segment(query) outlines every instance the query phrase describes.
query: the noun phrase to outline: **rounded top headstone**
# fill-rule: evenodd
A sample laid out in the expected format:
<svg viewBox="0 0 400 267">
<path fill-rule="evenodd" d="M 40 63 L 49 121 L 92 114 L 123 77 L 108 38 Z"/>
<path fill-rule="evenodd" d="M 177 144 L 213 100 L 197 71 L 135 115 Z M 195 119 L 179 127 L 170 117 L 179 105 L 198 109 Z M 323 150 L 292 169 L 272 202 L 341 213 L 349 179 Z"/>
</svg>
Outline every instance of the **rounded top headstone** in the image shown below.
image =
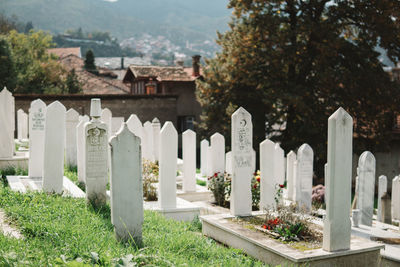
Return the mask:
<svg viewBox="0 0 400 267">
<path fill-rule="evenodd" d="M 101 102 L 100 98 L 94 98 L 92 99 L 91 100 L 90 116 L 92 117 L 101 117 L 102 110 L 101 107 Z"/>
<path fill-rule="evenodd" d="M 152 120 L 153 125 L 155 123 L 160 123 L 159 119 L 156 117 Z"/>
</svg>

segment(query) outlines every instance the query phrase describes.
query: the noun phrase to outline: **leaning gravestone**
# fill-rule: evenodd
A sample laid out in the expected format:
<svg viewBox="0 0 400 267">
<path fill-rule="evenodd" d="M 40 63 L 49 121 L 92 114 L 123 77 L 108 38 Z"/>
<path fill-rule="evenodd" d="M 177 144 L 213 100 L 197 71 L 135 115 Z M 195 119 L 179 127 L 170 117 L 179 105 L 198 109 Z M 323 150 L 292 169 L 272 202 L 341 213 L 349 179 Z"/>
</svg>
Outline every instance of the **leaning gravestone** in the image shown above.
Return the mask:
<svg viewBox="0 0 400 267">
<path fill-rule="evenodd" d="M 203 176 L 207 176 L 207 150 L 209 146 L 209 142 L 205 139 L 200 142 L 200 167 L 201 175 Z"/>
<path fill-rule="evenodd" d="M 76 128 L 77 151 L 77 168 L 78 182 L 80 182 L 84 183 L 85 181 L 85 151 L 86 147 L 85 142 L 86 137 L 85 134 L 85 124 L 89 121 L 89 117 L 85 115 L 86 116 L 82 116 L 81 120 L 78 124 Z"/>
<path fill-rule="evenodd" d="M 250 113 L 241 107 L 232 114 L 232 128 L 231 132 L 232 142 L 231 141 L 232 149 L 232 189 L 230 203 L 230 211 L 233 216 L 244 216 L 251 215 L 252 209 L 251 178 L 254 171 L 253 166 L 253 151 L 252 144 L 253 132 L 252 119 Z"/>
<path fill-rule="evenodd" d="M 216 133 L 211 136 L 211 156 L 210 160 L 211 166 L 211 171 L 212 175 L 215 173 L 223 173 L 225 169 L 225 137 L 218 133 Z"/>
<path fill-rule="evenodd" d="M 161 127 L 160 120 L 159 122 L 158 118 L 154 118 L 152 122 L 152 127 L 153 145 L 153 152 L 154 160 L 157 161 L 159 160 L 159 145 L 160 147 L 159 139 Z"/>
<path fill-rule="evenodd" d="M 268 139 L 267 139 L 260 143 L 260 177 L 261 175 L 260 184 L 260 210 L 262 211 L 268 209 L 272 209 L 276 208 L 275 196 L 277 189 L 277 183 L 275 179 L 274 173 L 274 169 L 276 165 L 274 161 L 275 159 L 274 153 L 275 151 L 275 143 Z"/>
<path fill-rule="evenodd" d="M 139 247 L 142 243 L 143 206 L 143 192 L 141 164 L 140 138 L 136 136 L 128 129 L 125 122 L 122 127 L 110 141 L 111 151 L 111 184 L 110 190 L 111 218 L 115 231 L 117 239 L 125 242 L 133 240 Z"/>
<path fill-rule="evenodd" d="M 392 204 L 391 202 L 392 208 L 392 219 L 397 220 L 399 220 L 400 218 L 400 177 L 398 176 L 396 176 L 392 181 L 392 192 L 391 197 L 392 195 Z"/>
<path fill-rule="evenodd" d="M 108 180 L 108 140 L 107 125 L 100 120 L 101 112 L 101 100 L 96 98 L 91 100 L 91 106 L 90 115 L 93 119 L 91 121 L 85 124 L 85 141 L 86 145 L 85 154 L 85 169 L 86 197 L 89 203 L 93 204 L 95 206 L 101 206 L 106 204 L 106 187 Z"/>
<path fill-rule="evenodd" d="M 183 164 L 183 184 L 182 188 L 184 192 L 192 192 L 196 191 L 196 133 L 188 128 L 182 135 L 182 140 L 183 146 L 182 144 Z"/>
<path fill-rule="evenodd" d="M 387 190 L 387 178 L 385 175 L 381 175 L 378 180 L 378 212 L 377 217 L 378 221 L 383 222 L 383 218 L 381 216 L 381 199 L 385 192 L 386 194 Z"/>
<path fill-rule="evenodd" d="M 176 208 L 177 204 L 176 197 L 176 184 L 177 162 L 178 138 L 178 134 L 171 121 L 167 121 L 162 128 L 160 134 L 160 149 L 159 172 L 159 179 L 158 198 L 159 204 L 161 209 L 167 209 Z"/>
<path fill-rule="evenodd" d="M 275 150 L 274 155 L 275 157 L 274 162 L 275 164 L 274 169 L 274 173 L 276 181 L 278 184 L 283 185 L 285 181 L 285 175 L 284 156 L 284 151 L 280 146 L 280 145 L 276 143 L 275 146 Z"/>
<path fill-rule="evenodd" d="M 27 140 L 28 136 L 28 115 L 21 109 L 20 108 L 17 112 L 17 133 L 18 139 L 19 141 L 26 140 Z"/>
<path fill-rule="evenodd" d="M 290 151 L 287 155 L 287 168 L 286 172 L 287 180 L 287 194 L 288 194 L 287 198 L 290 200 L 294 200 L 293 196 L 294 188 L 294 180 L 293 182 L 294 176 L 294 163 L 296 160 L 296 153 L 292 151 Z"/>
<path fill-rule="evenodd" d="M 312 190 L 313 168 L 313 151 L 311 147 L 307 144 L 303 144 L 298 150 L 297 157 L 297 169 L 295 187 L 296 194 L 294 200 L 297 204 L 300 210 L 303 209 L 307 212 L 311 211 Z"/>
<path fill-rule="evenodd" d="M 76 128 L 79 122 L 79 113 L 75 110 L 71 108 L 67 111 L 66 116 L 66 165 L 70 167 L 76 167 L 77 165 L 77 141 Z"/>
<path fill-rule="evenodd" d="M 368 226 L 372 226 L 372 222 L 374 206 L 375 179 L 375 167 L 376 165 L 375 158 L 371 152 L 365 151 L 360 156 L 357 170 L 359 178 L 357 207 L 360 211 L 360 223 Z"/>
<path fill-rule="evenodd" d="M 48 106 L 46 110 L 44 144 L 44 153 L 43 176 L 43 186 L 42 184 L 43 191 L 48 192 L 62 193 L 63 185 L 64 163 L 65 139 L 65 132 L 66 128 L 65 124 L 66 120 L 66 109 L 60 102 L 56 101 Z"/>
<path fill-rule="evenodd" d="M 330 251 L 346 250 L 350 249 L 351 229 L 350 213 L 351 201 L 352 156 L 353 118 L 342 108 L 340 108 L 328 118 L 328 151 L 327 156 L 328 162 L 325 180 L 327 194 L 325 199 L 326 205 L 326 216 L 324 220 L 323 235 L 323 250 Z"/>
<path fill-rule="evenodd" d="M 44 145 L 45 126 L 46 108 L 46 104 L 42 100 L 38 99 L 31 102 L 29 116 L 29 165 L 28 174 L 30 178 L 42 178 L 43 176 Z"/>
<path fill-rule="evenodd" d="M 0 93 L 0 122 L 1 126 L 0 135 L 0 158 L 12 158 L 14 153 L 15 148 L 14 143 L 15 119 L 15 109 L 14 98 L 11 93 L 5 87 Z"/>
</svg>

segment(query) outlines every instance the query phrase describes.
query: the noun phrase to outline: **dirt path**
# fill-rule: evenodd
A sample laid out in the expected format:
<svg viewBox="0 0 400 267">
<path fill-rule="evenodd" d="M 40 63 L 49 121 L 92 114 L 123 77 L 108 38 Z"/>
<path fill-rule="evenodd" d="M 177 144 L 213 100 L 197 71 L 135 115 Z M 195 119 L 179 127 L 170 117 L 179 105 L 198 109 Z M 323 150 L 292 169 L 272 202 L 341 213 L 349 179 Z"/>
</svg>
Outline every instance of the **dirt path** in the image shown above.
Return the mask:
<svg viewBox="0 0 400 267">
<path fill-rule="evenodd" d="M 0 232 L 7 236 L 13 237 L 18 239 L 23 238 L 22 234 L 14 227 L 8 223 L 6 219 L 6 215 L 4 211 L 0 210 Z"/>
</svg>

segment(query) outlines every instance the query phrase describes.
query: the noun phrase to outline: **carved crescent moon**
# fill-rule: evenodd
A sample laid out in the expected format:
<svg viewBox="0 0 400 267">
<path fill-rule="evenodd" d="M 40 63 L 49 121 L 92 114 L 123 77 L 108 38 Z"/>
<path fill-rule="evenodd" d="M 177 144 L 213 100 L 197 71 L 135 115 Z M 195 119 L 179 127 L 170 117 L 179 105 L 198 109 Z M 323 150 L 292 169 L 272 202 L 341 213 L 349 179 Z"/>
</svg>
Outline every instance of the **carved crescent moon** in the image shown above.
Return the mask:
<svg viewBox="0 0 400 267">
<path fill-rule="evenodd" d="M 244 119 L 240 121 L 240 125 L 243 127 L 245 127 L 247 125 L 247 121 Z"/>
</svg>

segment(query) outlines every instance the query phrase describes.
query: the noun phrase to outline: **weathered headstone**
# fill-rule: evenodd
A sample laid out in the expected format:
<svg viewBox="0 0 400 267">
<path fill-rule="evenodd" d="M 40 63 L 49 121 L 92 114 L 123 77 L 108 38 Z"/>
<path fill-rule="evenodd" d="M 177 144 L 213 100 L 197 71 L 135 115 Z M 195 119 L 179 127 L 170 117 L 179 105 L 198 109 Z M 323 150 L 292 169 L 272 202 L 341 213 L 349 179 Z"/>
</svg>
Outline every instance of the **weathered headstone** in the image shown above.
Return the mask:
<svg viewBox="0 0 400 267">
<path fill-rule="evenodd" d="M 358 194 L 357 207 L 360 211 L 360 223 L 368 226 L 372 226 L 372 221 L 374 206 L 375 179 L 375 169 L 376 163 L 375 158 L 371 152 L 366 151 L 361 154 L 359 159 L 358 166 L 357 170 L 359 179 Z"/>
<path fill-rule="evenodd" d="M 133 114 L 131 114 L 126 123 L 129 130 L 136 136 L 142 139 L 143 133 L 143 126 L 137 115 Z M 143 142 L 141 139 L 141 146 L 143 147 Z M 143 148 L 141 149 L 143 150 Z"/>
<path fill-rule="evenodd" d="M 200 169 L 202 177 L 207 175 L 207 150 L 209 146 L 209 144 L 208 140 L 205 140 L 205 139 L 200 142 Z"/>
<path fill-rule="evenodd" d="M 311 147 L 307 144 L 303 144 L 298 150 L 297 157 L 297 166 L 296 181 L 295 186 L 296 194 L 294 200 L 297 204 L 300 210 L 303 210 L 307 212 L 311 211 L 312 191 L 313 167 L 313 151 Z"/>
<path fill-rule="evenodd" d="M 211 139 L 211 170 L 212 174 L 217 173 L 223 173 L 225 169 L 225 138 L 220 133 L 216 133 L 211 136 L 210 141 Z"/>
<path fill-rule="evenodd" d="M 111 152 L 111 177 L 110 192 L 111 218 L 115 231 L 117 239 L 125 242 L 133 240 L 139 247 L 142 243 L 143 205 L 143 195 L 141 154 L 140 145 L 140 138 L 136 136 L 130 131 L 125 122 L 119 132 L 110 140 Z"/>
<path fill-rule="evenodd" d="M 142 149 L 144 158 L 150 161 L 154 161 L 153 148 L 153 133 L 152 124 L 148 121 L 146 121 L 143 125 L 144 133 L 142 138 L 143 140 Z"/>
<path fill-rule="evenodd" d="M 86 146 L 85 142 L 86 138 L 85 131 L 85 124 L 89 121 L 89 117 L 85 115 L 86 116 L 82 116 L 81 120 L 78 124 L 76 128 L 77 150 L 77 169 L 78 181 L 81 182 L 85 182 L 85 163 L 86 165 L 85 154 Z"/>
<path fill-rule="evenodd" d="M 274 161 L 275 164 L 274 168 L 274 172 L 275 178 L 277 183 L 281 185 L 284 184 L 285 180 L 285 175 L 284 156 L 284 151 L 280 146 L 280 145 L 276 143 L 275 146 L 275 150 L 274 154 L 275 158 Z"/>
<path fill-rule="evenodd" d="M 225 160 L 225 172 L 231 175 L 232 175 L 232 151 L 230 151 L 226 153 Z"/>
<path fill-rule="evenodd" d="M 152 122 L 152 128 L 153 146 L 153 152 L 154 160 L 157 161 L 159 160 L 159 148 L 160 144 L 159 142 L 161 126 L 160 121 L 157 119 L 159 118 L 154 118 Z"/>
<path fill-rule="evenodd" d="M 171 121 L 167 121 L 163 126 L 160 133 L 160 149 L 159 172 L 159 178 L 158 199 L 161 210 L 162 209 L 176 208 L 176 184 L 177 162 L 178 138 L 178 134 Z"/>
<path fill-rule="evenodd" d="M 111 136 L 112 136 L 116 134 L 116 132 L 118 132 L 124 122 L 124 117 L 112 117 L 111 120 L 111 134 L 108 135 Z"/>
<path fill-rule="evenodd" d="M 27 140 L 28 136 L 28 115 L 21 109 L 20 108 L 17 112 L 17 133 L 18 139 L 19 141 L 26 140 Z"/>
<path fill-rule="evenodd" d="M 182 188 L 184 192 L 191 192 L 196 191 L 196 133 L 189 129 L 182 134 L 183 166 L 183 184 Z"/>
<path fill-rule="evenodd" d="M 378 215 L 377 217 L 378 221 L 383 222 L 383 218 L 381 216 L 381 199 L 383 195 L 383 194 L 387 192 L 387 177 L 384 175 L 380 175 L 378 181 Z"/>
<path fill-rule="evenodd" d="M 381 200 L 381 204 L 380 217 L 382 218 L 382 222 L 388 224 L 392 224 L 391 213 L 391 200 L 389 194 L 386 192 L 384 192 L 380 200 Z"/>
<path fill-rule="evenodd" d="M 272 209 L 276 208 L 275 196 L 276 192 L 276 187 L 277 183 L 275 179 L 274 173 L 274 169 L 276 165 L 274 161 L 275 159 L 274 153 L 275 149 L 275 143 L 268 139 L 265 139 L 260 145 L 260 177 L 261 175 L 260 184 L 260 210 L 262 211 L 266 209 Z"/>
<path fill-rule="evenodd" d="M 101 114 L 101 121 L 102 121 L 107 125 L 108 129 L 108 134 L 110 135 L 112 131 L 112 113 L 110 109 L 106 108 L 103 108 Z M 89 119 L 90 121 L 90 118 Z"/>
<path fill-rule="evenodd" d="M 31 102 L 29 116 L 29 167 L 28 174 L 30 178 L 42 178 L 43 176 L 44 145 L 45 126 L 46 108 L 46 104 L 42 100 L 38 99 Z"/>
<path fill-rule="evenodd" d="M 79 122 L 79 113 L 73 109 L 72 108 L 67 111 L 66 116 L 66 165 L 70 167 L 76 167 L 77 165 L 77 141 L 76 128 Z"/>
<path fill-rule="evenodd" d="M 350 248 L 351 228 L 350 214 L 349 213 L 351 205 L 351 186 L 352 164 L 352 157 L 353 119 L 343 108 L 339 108 L 336 112 L 329 117 L 328 124 L 328 149 L 327 158 L 328 160 L 327 175 L 325 183 L 327 195 L 325 199 L 326 205 L 326 214 L 324 222 L 323 235 L 323 249 L 329 251 L 346 250 Z"/>
<path fill-rule="evenodd" d="M 0 122 L 1 126 L 0 135 L 0 158 L 12 158 L 14 153 L 15 147 L 14 142 L 15 120 L 15 105 L 14 98 L 11 93 L 5 88 L 0 92 Z"/>
<path fill-rule="evenodd" d="M 45 192 L 50 192 L 61 193 L 63 188 L 64 161 L 66 120 L 66 109 L 60 102 L 56 101 L 48 106 L 46 110 L 44 144 L 43 180 L 43 185 L 42 187 Z"/>
<path fill-rule="evenodd" d="M 392 204 L 391 202 L 392 208 L 392 219 L 397 220 L 399 220 L 400 218 L 400 180 L 399 176 L 396 176 L 392 181 L 392 195 L 391 193 L 392 199 Z"/>
<path fill-rule="evenodd" d="M 254 170 L 253 167 L 253 158 L 254 160 L 252 144 L 253 134 L 252 118 L 250 113 L 241 107 L 232 114 L 232 125 L 231 136 L 232 140 L 231 144 L 232 148 L 232 184 L 230 204 L 230 213 L 235 216 L 244 216 L 251 215 L 252 209 L 252 204 L 251 181 Z"/>
<path fill-rule="evenodd" d="M 101 112 L 101 104 L 100 99 L 95 98 L 91 100 L 90 117 L 92 117 L 91 121 L 85 124 L 85 169 L 86 197 L 89 203 L 93 204 L 95 206 L 101 206 L 106 204 L 106 187 L 108 180 L 108 135 L 107 131 L 108 129 L 107 125 L 100 120 Z"/>
<path fill-rule="evenodd" d="M 290 151 L 287 155 L 287 167 L 286 173 L 287 181 L 287 192 L 288 196 L 287 196 L 289 200 L 294 200 L 293 196 L 294 194 L 294 180 L 293 182 L 294 174 L 294 163 L 296 160 L 296 153 L 292 151 Z"/>
</svg>

